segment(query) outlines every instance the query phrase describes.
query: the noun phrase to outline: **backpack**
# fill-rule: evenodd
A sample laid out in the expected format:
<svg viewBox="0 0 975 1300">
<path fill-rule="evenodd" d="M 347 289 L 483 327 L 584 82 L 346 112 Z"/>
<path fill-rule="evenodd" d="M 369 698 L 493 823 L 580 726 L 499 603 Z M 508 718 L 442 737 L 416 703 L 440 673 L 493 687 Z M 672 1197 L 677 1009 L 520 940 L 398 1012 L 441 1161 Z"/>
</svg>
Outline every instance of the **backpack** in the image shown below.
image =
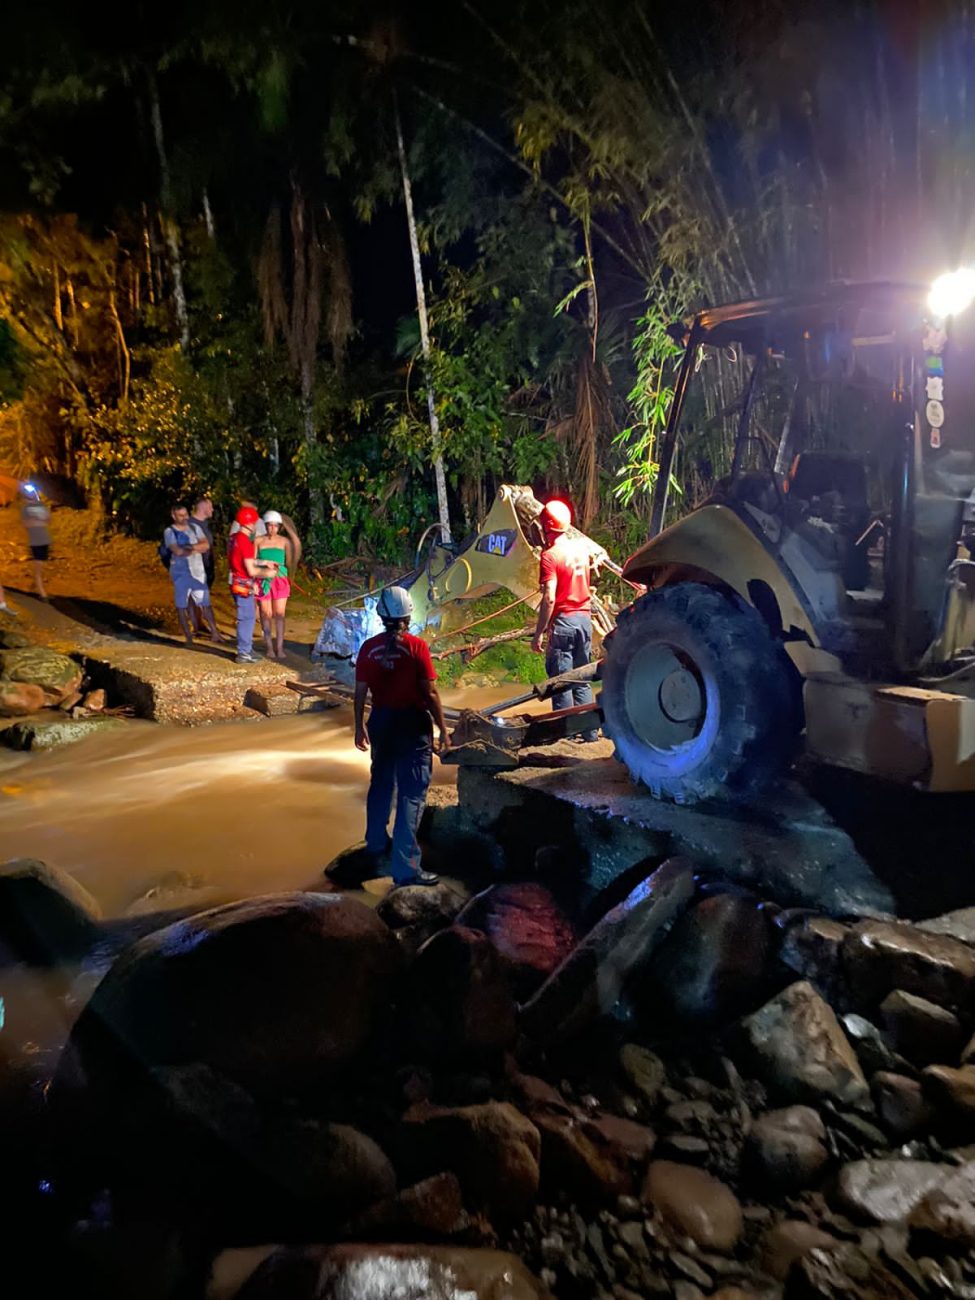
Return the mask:
<svg viewBox="0 0 975 1300">
<path fill-rule="evenodd" d="M 167 571 L 171 568 L 172 553 L 164 540 L 158 546 L 157 551 L 160 561 Z"/>
</svg>

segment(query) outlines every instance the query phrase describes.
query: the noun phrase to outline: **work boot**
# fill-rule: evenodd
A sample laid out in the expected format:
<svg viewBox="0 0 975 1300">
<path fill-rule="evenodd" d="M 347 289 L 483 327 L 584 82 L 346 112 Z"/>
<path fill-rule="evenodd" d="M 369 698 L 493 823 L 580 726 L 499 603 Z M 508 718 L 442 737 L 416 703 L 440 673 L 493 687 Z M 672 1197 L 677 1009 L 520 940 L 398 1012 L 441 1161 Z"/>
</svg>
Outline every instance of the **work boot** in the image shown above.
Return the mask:
<svg viewBox="0 0 975 1300">
<path fill-rule="evenodd" d="M 421 870 L 406 879 L 394 882 L 394 888 L 409 886 L 433 886 L 439 883 L 440 877 L 435 873 Z"/>
</svg>

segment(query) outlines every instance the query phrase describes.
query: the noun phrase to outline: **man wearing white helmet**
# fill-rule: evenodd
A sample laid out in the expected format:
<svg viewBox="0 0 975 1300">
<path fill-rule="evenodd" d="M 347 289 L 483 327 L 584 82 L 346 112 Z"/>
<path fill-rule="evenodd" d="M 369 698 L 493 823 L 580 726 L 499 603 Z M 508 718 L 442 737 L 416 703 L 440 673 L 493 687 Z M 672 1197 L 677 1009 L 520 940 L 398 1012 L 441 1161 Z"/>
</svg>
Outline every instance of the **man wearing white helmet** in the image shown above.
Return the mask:
<svg viewBox="0 0 975 1300">
<path fill-rule="evenodd" d="M 449 740 L 430 653 L 425 642 L 408 631 L 414 603 L 405 588 L 392 586 L 382 592 L 376 609 L 386 631 L 364 642 L 357 655 L 354 709 L 356 747 L 363 751 L 371 748 L 371 778 L 367 801 L 366 848 L 376 861 L 390 852 L 390 870 L 396 885 L 434 885 L 439 877 L 421 869 L 417 832 L 432 774 L 432 721 L 438 726 L 440 755 L 449 750 Z M 396 814 L 391 842 L 387 830 L 396 787 Z M 364 721 L 366 699 L 371 694 L 372 707 L 367 728 Z"/>
</svg>

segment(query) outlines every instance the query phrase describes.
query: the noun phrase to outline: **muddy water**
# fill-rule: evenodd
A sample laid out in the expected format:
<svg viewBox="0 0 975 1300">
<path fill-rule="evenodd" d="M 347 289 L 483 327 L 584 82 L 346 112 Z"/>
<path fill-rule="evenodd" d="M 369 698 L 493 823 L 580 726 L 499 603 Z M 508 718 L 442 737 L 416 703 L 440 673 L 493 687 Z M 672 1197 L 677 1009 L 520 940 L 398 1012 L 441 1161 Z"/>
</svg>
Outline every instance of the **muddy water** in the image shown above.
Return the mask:
<svg viewBox="0 0 975 1300">
<path fill-rule="evenodd" d="M 311 886 L 337 852 L 362 838 L 369 759 L 352 744 L 351 709 L 344 707 L 317 714 L 187 729 L 139 723 L 49 753 L 17 754 L 0 750 L 0 856 L 31 856 L 66 869 L 87 887 L 109 915 L 120 915 L 152 892 L 157 907 L 184 904 L 188 892 L 204 905 L 253 894 Z M 515 694 L 516 686 L 444 694 L 455 707 L 480 707 Z M 457 769 L 435 765 L 435 783 L 455 783 Z"/>
</svg>

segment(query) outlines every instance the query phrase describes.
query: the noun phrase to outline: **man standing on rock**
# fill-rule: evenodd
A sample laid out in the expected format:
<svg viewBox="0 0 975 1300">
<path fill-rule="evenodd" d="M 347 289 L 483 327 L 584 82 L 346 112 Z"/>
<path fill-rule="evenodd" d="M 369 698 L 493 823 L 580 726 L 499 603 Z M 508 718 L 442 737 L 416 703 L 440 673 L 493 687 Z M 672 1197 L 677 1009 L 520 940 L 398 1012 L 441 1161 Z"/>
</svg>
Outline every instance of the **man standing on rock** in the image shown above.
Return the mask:
<svg viewBox="0 0 975 1300">
<path fill-rule="evenodd" d="M 202 555 L 206 580 L 208 588 L 212 593 L 215 579 L 215 561 L 214 538 L 210 521 L 213 515 L 213 504 L 208 498 L 202 497 L 195 502 L 190 520 L 204 535 L 208 543 L 208 548 Z M 200 608 L 193 603 L 190 608 L 194 621 L 194 632 L 204 631 L 204 622 Z M 224 637 L 218 633 L 218 639 L 223 643 Z"/>
<path fill-rule="evenodd" d="M 592 659 L 591 574 L 597 571 L 604 552 L 593 552 L 589 543 L 582 535 L 568 536 L 572 515 L 569 506 L 561 500 L 552 500 L 545 505 L 540 516 L 546 542 L 540 557 L 540 580 L 541 601 L 532 648 L 537 653 L 542 653 L 546 635 L 545 665 L 547 676 L 552 677 L 590 663 Z M 551 697 L 554 710 L 591 703 L 593 697 L 589 683 L 580 683 Z M 599 740 L 598 730 L 582 733 L 579 739 L 584 742 Z"/>
<path fill-rule="evenodd" d="M 450 746 L 441 700 L 434 684 L 436 677 L 428 647 L 424 641 L 408 632 L 414 604 L 407 590 L 393 586 L 382 591 L 376 609 L 386 631 L 364 642 L 357 655 L 354 708 L 355 744 L 362 752 L 371 749 L 371 775 L 367 803 L 366 849 L 376 862 L 390 852 L 390 866 L 395 885 L 437 885 L 439 876 L 422 870 L 417 832 L 432 774 L 433 737 L 431 721 L 436 723 L 439 735 L 438 753 L 443 756 Z M 395 785 L 397 800 L 392 842 L 387 831 Z M 363 720 L 367 695 L 371 695 L 372 708 L 367 729 Z"/>
<path fill-rule="evenodd" d="M 237 647 L 236 664 L 251 664 L 257 662 L 253 652 L 253 638 L 257 612 L 255 578 L 272 578 L 277 575 L 278 566 L 276 562 L 258 560 L 255 555 L 254 536 L 260 517 L 255 506 L 245 505 L 238 510 L 235 520 L 238 529 L 231 538 L 228 555 L 229 563 L 230 587 L 236 606 L 236 627 Z"/>
<path fill-rule="evenodd" d="M 203 532 L 190 520 L 187 508 L 181 504 L 172 508 L 172 526 L 166 529 L 163 540 L 171 555 L 169 571 L 173 584 L 176 610 L 187 645 L 193 645 L 193 629 L 189 609 L 191 604 L 196 607 L 214 642 L 221 640 L 214 620 L 205 573 L 204 555 L 210 546 Z"/>
</svg>

